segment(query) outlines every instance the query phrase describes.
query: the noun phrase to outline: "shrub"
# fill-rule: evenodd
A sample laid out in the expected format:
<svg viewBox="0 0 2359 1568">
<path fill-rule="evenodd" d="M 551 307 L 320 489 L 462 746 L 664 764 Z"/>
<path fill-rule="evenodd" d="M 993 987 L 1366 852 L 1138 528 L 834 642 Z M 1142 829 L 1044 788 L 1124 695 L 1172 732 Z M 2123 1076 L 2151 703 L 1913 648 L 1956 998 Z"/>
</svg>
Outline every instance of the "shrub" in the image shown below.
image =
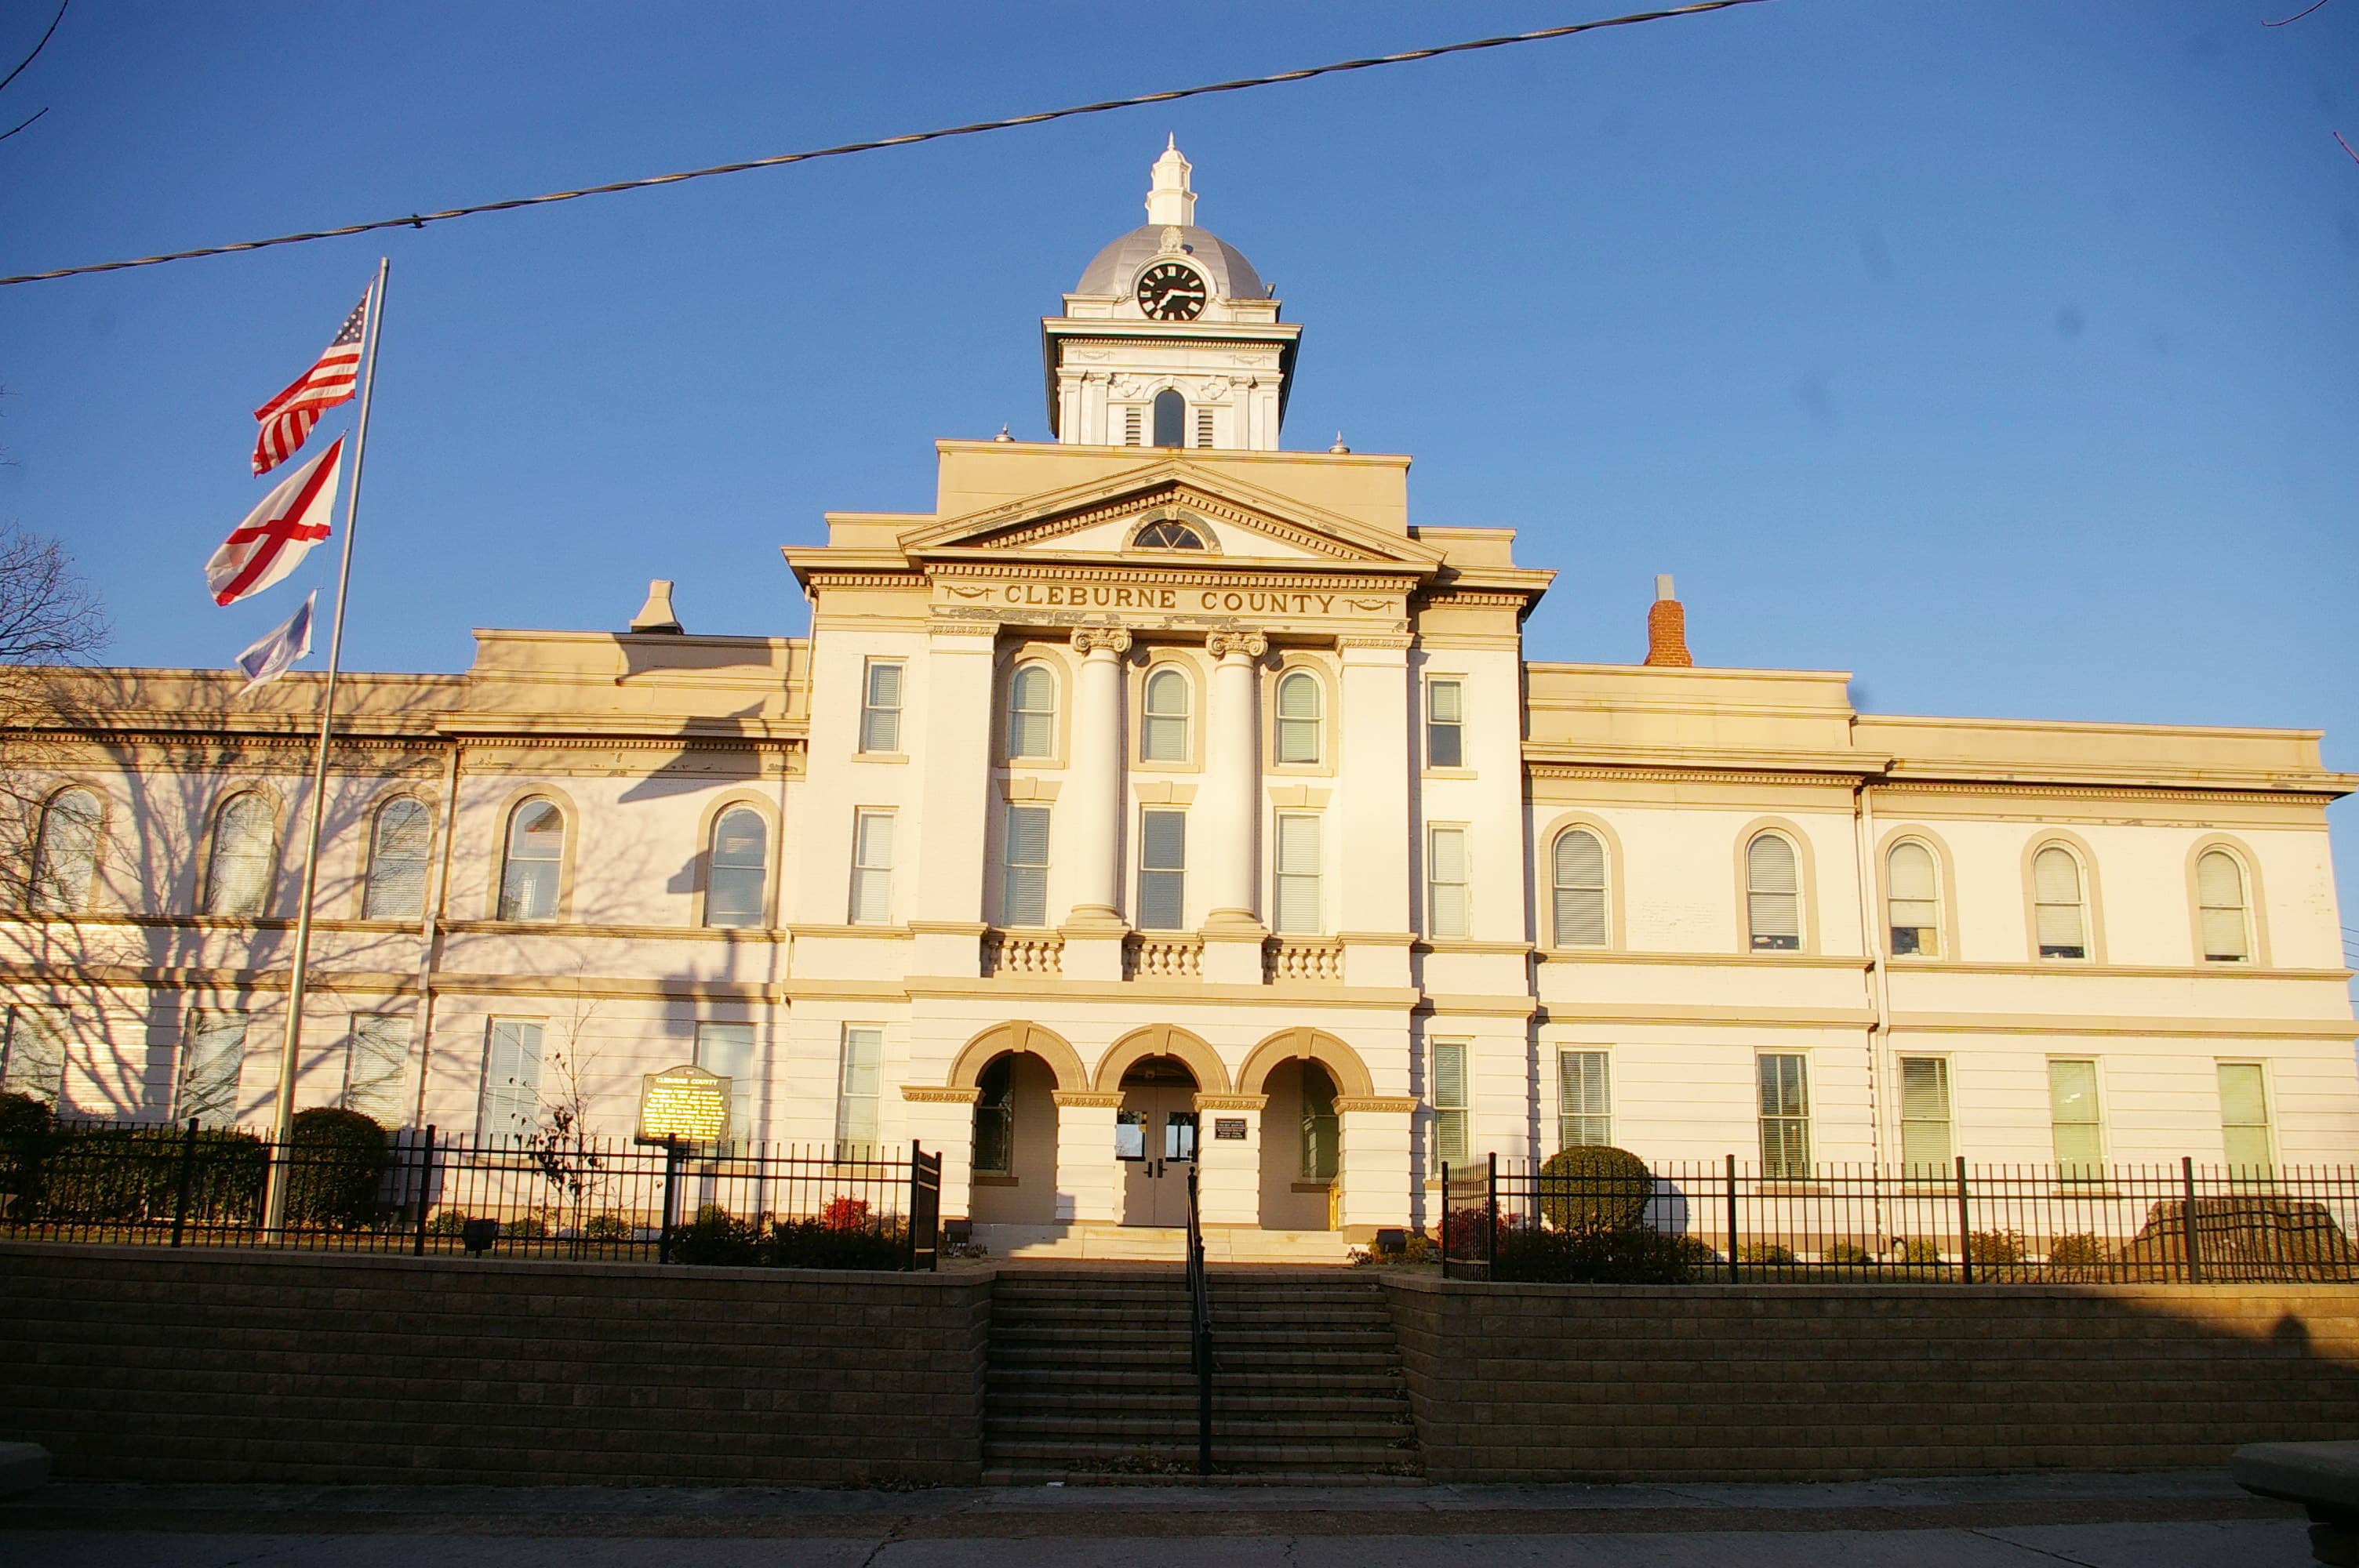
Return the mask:
<svg viewBox="0 0 2359 1568">
<path fill-rule="evenodd" d="M 2338 1269 L 2359 1261 L 2359 1253 L 2325 1206 L 2315 1201 L 2254 1195 L 2195 1199 L 2194 1216 L 2199 1253 L 2204 1268 L 2228 1277 L 2267 1278 L 2276 1275 L 2333 1277 Z M 2186 1203 L 2173 1199 L 2155 1203 L 2141 1231 L 2117 1254 L 2120 1261 L 2184 1265 Z"/>
<path fill-rule="evenodd" d="M 503 1241 L 548 1239 L 552 1234 L 552 1228 L 546 1216 L 537 1212 L 527 1212 L 514 1217 L 500 1222 L 499 1239 Z"/>
<path fill-rule="evenodd" d="M 603 1242 L 626 1242 L 636 1238 L 636 1227 L 626 1217 L 611 1213 L 603 1213 L 592 1217 L 582 1225 L 581 1234 L 584 1240 Z"/>
<path fill-rule="evenodd" d="M 1737 1260 L 1742 1264 L 1783 1266 L 1797 1263 L 1797 1255 L 1792 1249 L 1779 1243 L 1744 1243 L 1737 1248 Z"/>
<path fill-rule="evenodd" d="M 2101 1238 L 2092 1233 L 2075 1233 L 2053 1238 L 2049 1243 L 2046 1260 L 2052 1266 L 2082 1267 L 2097 1265 L 2107 1260 L 2108 1251 Z"/>
<path fill-rule="evenodd" d="M 1641 1225 L 1655 1181 L 1638 1156 L 1615 1147 L 1591 1146 L 1566 1149 L 1544 1162 L 1538 1182 L 1538 1206 L 1547 1224 L 1561 1230 L 1594 1229 L 1623 1230 Z"/>
<path fill-rule="evenodd" d="M 314 1107 L 296 1113 L 291 1127 L 287 1214 L 290 1223 L 353 1228 L 368 1225 L 376 1217 L 378 1194 L 387 1162 L 388 1144 L 384 1128 L 364 1114 L 336 1108 Z"/>
<path fill-rule="evenodd" d="M 471 1217 L 462 1211 L 445 1207 L 431 1217 L 427 1227 L 428 1234 L 432 1237 L 457 1238 L 462 1236 Z"/>
<path fill-rule="evenodd" d="M 853 1230 L 864 1228 L 869 1224 L 870 1205 L 864 1200 L 841 1195 L 825 1205 L 820 1217 L 821 1223 L 830 1229 Z"/>
<path fill-rule="evenodd" d="M 1895 1238 L 1894 1249 L 1896 1260 L 1904 1265 L 1931 1265 L 1942 1262 L 1942 1252 L 1938 1243 L 1929 1239 L 1918 1238 Z"/>
<path fill-rule="evenodd" d="M 1821 1254 L 1822 1261 L 1829 1264 L 1854 1267 L 1874 1265 L 1881 1261 L 1872 1249 L 1860 1241 L 1845 1239 L 1828 1243 Z"/>
<path fill-rule="evenodd" d="M 1642 1225 L 1614 1227 L 1594 1227 L 1579 1229 L 1544 1229 L 1531 1227 L 1502 1227 L 1497 1256 L 1491 1273 L 1493 1280 L 1584 1283 L 1679 1283 L 1692 1279 L 1701 1251 L 1708 1260 L 1710 1251 L 1691 1238 L 1671 1236 Z"/>
<path fill-rule="evenodd" d="M 694 1220 L 673 1230 L 670 1249 L 671 1260 L 686 1264 L 714 1266 L 756 1264 L 763 1261 L 760 1233 L 756 1222 L 738 1219 L 714 1205 L 701 1206 Z"/>
<path fill-rule="evenodd" d="M 1486 1205 L 1475 1205 L 1442 1212 L 1440 1227 L 1440 1242 L 1444 1257 L 1462 1260 L 1479 1260 L 1490 1255 L 1494 1239 L 1492 1217 Z M 1502 1240 L 1514 1227 L 1511 1217 L 1501 1216 L 1497 1223 L 1498 1239 Z"/>
<path fill-rule="evenodd" d="M 1430 1239 L 1422 1234 L 1412 1234 L 1405 1238 L 1400 1255 L 1400 1261 L 1407 1264 L 1420 1265 L 1433 1261 L 1433 1245 Z"/>
<path fill-rule="evenodd" d="M 2021 1262 L 2026 1255 L 2027 1248 L 2023 1237 L 2014 1230 L 1984 1230 L 1972 1232 L 1968 1239 L 1967 1255 L 1973 1263 L 1990 1265 L 2008 1265 Z"/>
<path fill-rule="evenodd" d="M 855 1227 L 833 1224 L 822 1214 L 821 1217 L 778 1221 L 773 1226 L 768 1260 L 778 1267 L 899 1271 L 907 1266 L 906 1234 L 898 1220 Z"/>
<path fill-rule="evenodd" d="M 54 1141 L 51 1109 L 46 1102 L 25 1093 L 0 1093 L 0 1213 L 14 1213 L 19 1206 L 28 1209 L 38 1200 L 43 1168 Z"/>
</svg>

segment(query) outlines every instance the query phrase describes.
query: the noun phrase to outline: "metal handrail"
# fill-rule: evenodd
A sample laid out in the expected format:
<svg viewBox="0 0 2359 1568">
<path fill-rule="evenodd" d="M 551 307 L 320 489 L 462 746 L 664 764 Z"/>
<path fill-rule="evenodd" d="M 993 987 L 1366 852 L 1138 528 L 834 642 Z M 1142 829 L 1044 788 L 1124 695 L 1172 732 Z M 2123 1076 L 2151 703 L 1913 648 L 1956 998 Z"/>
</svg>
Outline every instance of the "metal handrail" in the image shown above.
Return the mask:
<svg viewBox="0 0 2359 1568">
<path fill-rule="evenodd" d="M 1198 1383 L 1198 1474 L 1209 1476 L 1212 1472 L 1212 1351 L 1211 1316 L 1199 1195 L 1198 1169 L 1191 1162 L 1187 1175 L 1187 1284 L 1190 1303 L 1191 1363 Z"/>
</svg>

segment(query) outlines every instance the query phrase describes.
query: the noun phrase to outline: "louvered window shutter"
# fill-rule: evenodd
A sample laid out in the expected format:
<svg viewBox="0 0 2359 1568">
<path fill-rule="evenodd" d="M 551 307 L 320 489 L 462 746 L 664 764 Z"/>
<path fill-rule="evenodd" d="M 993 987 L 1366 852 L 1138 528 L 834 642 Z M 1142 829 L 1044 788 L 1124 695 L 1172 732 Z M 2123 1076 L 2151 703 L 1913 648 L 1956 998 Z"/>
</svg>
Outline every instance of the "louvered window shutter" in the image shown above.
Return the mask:
<svg viewBox="0 0 2359 1568">
<path fill-rule="evenodd" d="M 2242 962 L 2250 956 L 2242 870 L 2232 855 L 2214 849 L 2200 857 L 2197 868 L 2198 896 L 2204 959 L 2213 961 Z"/>
<path fill-rule="evenodd" d="M 861 812 L 856 824 L 852 918 L 855 924 L 882 924 L 889 918 L 890 872 L 893 861 L 893 815 L 888 812 Z"/>
<path fill-rule="evenodd" d="M 2054 1153 L 2060 1176 L 2086 1179 L 2097 1176 L 2102 1157 L 2102 1136 L 2097 1100 L 2096 1063 L 2086 1060 L 2058 1060 L 2049 1062 L 2049 1070 Z"/>
<path fill-rule="evenodd" d="M 1604 855 L 1602 839 L 1585 829 L 1570 829 L 1557 838 L 1554 853 L 1554 940 L 1558 946 L 1603 946 L 1607 942 Z"/>
<path fill-rule="evenodd" d="M 1901 1078 L 1902 1157 L 1905 1171 L 1915 1175 L 1940 1174 L 1952 1161 L 1948 1063 L 1942 1058 L 1906 1057 L 1900 1059 Z"/>
<path fill-rule="evenodd" d="M 1469 898 L 1465 829 L 1454 827 L 1436 827 L 1430 833 L 1430 935 L 1437 937 L 1463 938 L 1469 932 Z"/>
<path fill-rule="evenodd" d="M 1042 758 L 1053 755 L 1053 678 L 1048 670 L 1036 665 L 1017 669 L 1011 683 L 1008 748 L 1011 758 Z"/>
<path fill-rule="evenodd" d="M 2054 846 L 2040 850 L 2034 861 L 2034 891 L 2038 944 L 2042 956 L 2080 957 L 2085 955 L 2085 919 L 2082 906 L 2079 864 L 2069 851 Z"/>
<path fill-rule="evenodd" d="M 2262 1066 L 2256 1063 L 2223 1063 L 2217 1066 L 2225 1160 L 2233 1170 L 2250 1171 L 2267 1167 L 2271 1162 L 2267 1106 Z"/>
<path fill-rule="evenodd" d="M 1755 837 L 1747 849 L 1749 931 L 1753 948 L 1798 949 L 1800 932 L 1797 860 L 1793 846 L 1779 835 L 1766 833 Z"/>
<path fill-rule="evenodd" d="M 1006 877 L 1004 889 L 1003 923 L 1013 926 L 1039 926 L 1046 924 L 1046 892 L 1049 820 L 1049 807 L 1033 806 L 1007 806 L 1004 854 Z"/>
<path fill-rule="evenodd" d="M 1300 672 L 1287 676 L 1279 684 L 1277 696 L 1278 760 L 1281 763 L 1315 764 L 1321 761 L 1320 729 L 1320 691 L 1317 678 Z"/>
<path fill-rule="evenodd" d="M 1939 909 L 1934 862 L 1931 853 L 1923 844 L 1906 842 L 1894 847 L 1887 862 L 1887 892 L 1892 951 L 1897 954 L 1931 955 L 1938 952 Z"/>
<path fill-rule="evenodd" d="M 1298 815 L 1277 817 L 1276 871 L 1276 927 L 1281 934 L 1314 934 L 1320 930 L 1321 918 L 1320 891 L 1321 855 L 1320 817 Z"/>
<path fill-rule="evenodd" d="M 1150 810 L 1142 814 L 1142 828 L 1139 925 L 1143 929 L 1173 930 L 1183 927 L 1184 915 L 1185 814 L 1180 811 Z"/>
</svg>

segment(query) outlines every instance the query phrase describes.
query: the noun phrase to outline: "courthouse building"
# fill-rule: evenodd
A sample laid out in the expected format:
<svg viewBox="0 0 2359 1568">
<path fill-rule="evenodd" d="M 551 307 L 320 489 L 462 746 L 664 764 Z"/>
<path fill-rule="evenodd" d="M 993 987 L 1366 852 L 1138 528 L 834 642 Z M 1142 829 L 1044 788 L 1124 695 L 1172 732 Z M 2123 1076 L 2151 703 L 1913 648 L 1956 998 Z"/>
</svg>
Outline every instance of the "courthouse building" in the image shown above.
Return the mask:
<svg viewBox="0 0 2359 1568">
<path fill-rule="evenodd" d="M 389 1123 L 527 1132 L 559 1103 L 626 1133 L 642 1073 L 691 1060 L 733 1079 L 738 1135 L 763 1142 L 922 1145 L 945 1152 L 945 1212 L 1004 1227 L 1179 1223 L 1188 1164 L 1201 1162 L 1209 1223 L 1287 1232 L 1430 1224 L 1440 1164 L 1610 1141 L 1654 1160 L 1741 1158 L 1784 1175 L 1829 1162 L 2346 1162 L 2359 1146 L 2359 1092 L 2324 811 L 2354 780 L 2322 769 L 2314 731 L 1879 716 L 1854 709 L 1844 673 L 1692 665 L 1669 580 L 1629 597 L 1633 663 L 1528 661 L 1520 630 L 1552 580 L 1508 532 L 1413 514 L 1408 456 L 1280 447 L 1301 331 L 1241 253 L 1195 223 L 1188 163 L 1174 150 L 1155 162 L 1146 222 L 1091 259 L 1041 333 L 1051 442 L 942 440 L 931 513 L 838 512 L 784 560 L 812 607 L 808 638 L 683 633 L 662 584 L 627 632 L 482 631 L 466 674 L 350 676 L 332 766 L 299 1103 L 345 1103 Z M 5 940 L 5 1082 L 91 1116 L 261 1121 L 274 1092 L 319 681 L 299 676 L 245 699 L 216 672 L 112 669 L 67 675 L 27 753 L 40 819 Z"/>
</svg>

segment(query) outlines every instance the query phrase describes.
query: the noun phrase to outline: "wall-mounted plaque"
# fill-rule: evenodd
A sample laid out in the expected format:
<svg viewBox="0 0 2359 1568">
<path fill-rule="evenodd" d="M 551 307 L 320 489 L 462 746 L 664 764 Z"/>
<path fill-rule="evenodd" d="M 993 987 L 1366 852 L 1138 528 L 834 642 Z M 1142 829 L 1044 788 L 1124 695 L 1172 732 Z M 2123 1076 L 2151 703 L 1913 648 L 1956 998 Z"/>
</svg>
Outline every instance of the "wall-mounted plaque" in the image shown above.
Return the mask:
<svg viewBox="0 0 2359 1568">
<path fill-rule="evenodd" d="M 644 1143 L 713 1144 L 723 1141 L 728 1135 L 732 1079 L 704 1071 L 690 1064 L 644 1076 L 637 1140 Z"/>
<path fill-rule="evenodd" d="M 1245 1141 L 1246 1136 L 1246 1123 L 1244 1118 L 1215 1118 L 1215 1141 Z"/>
</svg>

